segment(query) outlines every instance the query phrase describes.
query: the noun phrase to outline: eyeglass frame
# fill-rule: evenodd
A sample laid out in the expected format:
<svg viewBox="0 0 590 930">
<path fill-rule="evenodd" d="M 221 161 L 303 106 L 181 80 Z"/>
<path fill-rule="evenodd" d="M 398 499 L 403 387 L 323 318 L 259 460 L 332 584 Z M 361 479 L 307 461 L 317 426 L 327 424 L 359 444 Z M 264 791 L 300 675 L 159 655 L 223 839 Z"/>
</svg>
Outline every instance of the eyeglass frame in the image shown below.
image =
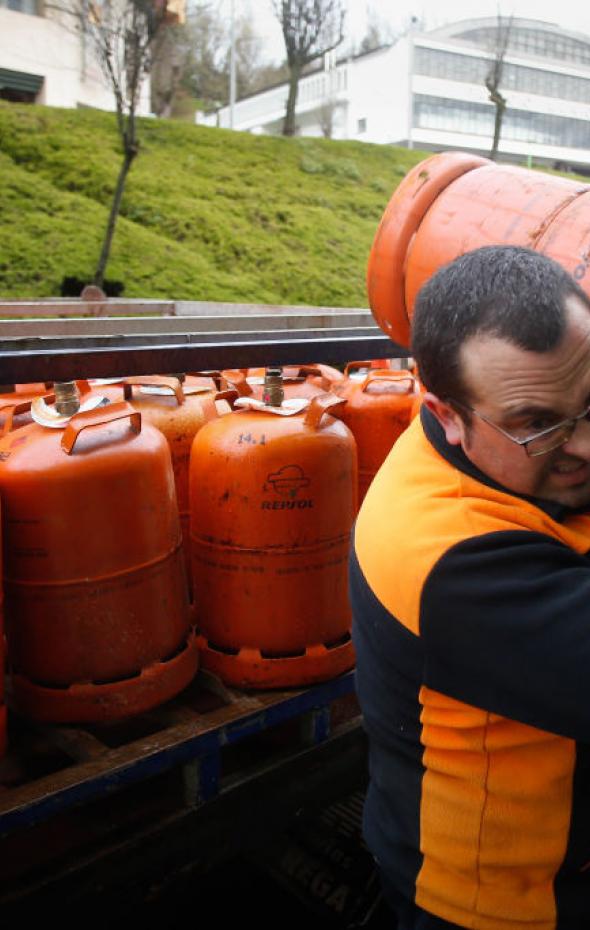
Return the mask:
<svg viewBox="0 0 590 930">
<path fill-rule="evenodd" d="M 537 457 L 548 454 L 566 444 L 572 437 L 578 422 L 590 416 L 590 403 L 583 412 L 575 417 L 565 419 L 554 425 L 522 439 L 515 437 L 483 414 L 469 405 L 451 398 L 447 398 L 448 403 L 467 410 L 475 415 L 515 444 L 523 447 L 528 457 Z M 568 427 L 569 432 L 562 441 L 548 449 L 538 452 L 530 452 L 528 446 L 532 442 L 563 428 Z"/>
</svg>

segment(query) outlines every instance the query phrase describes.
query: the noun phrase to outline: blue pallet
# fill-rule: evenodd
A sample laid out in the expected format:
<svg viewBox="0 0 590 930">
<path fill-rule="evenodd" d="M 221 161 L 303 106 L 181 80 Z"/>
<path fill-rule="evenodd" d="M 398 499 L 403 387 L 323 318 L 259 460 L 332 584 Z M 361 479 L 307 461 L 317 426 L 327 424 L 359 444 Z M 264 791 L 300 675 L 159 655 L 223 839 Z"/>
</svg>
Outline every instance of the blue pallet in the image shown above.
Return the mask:
<svg viewBox="0 0 590 930">
<path fill-rule="evenodd" d="M 297 691 L 265 692 L 254 695 L 223 689 L 226 705 L 204 714 L 184 709 L 183 721 L 166 727 L 156 733 L 114 749 L 101 745 L 99 741 L 80 730 L 80 742 L 96 743 L 97 751 L 86 761 L 76 763 L 56 773 L 15 788 L 6 788 L 0 795 L 0 837 L 37 824 L 69 809 L 106 796 L 125 787 L 159 775 L 174 768 L 191 765 L 195 767 L 191 796 L 186 798 L 186 805 L 195 806 L 214 798 L 220 791 L 222 750 L 288 721 L 310 715 L 307 745 L 323 742 L 330 735 L 330 706 L 334 700 L 353 694 L 355 674 L 351 671 L 328 682 Z M 50 740 L 53 732 L 57 746 L 60 728 L 47 727 L 44 732 Z"/>
</svg>

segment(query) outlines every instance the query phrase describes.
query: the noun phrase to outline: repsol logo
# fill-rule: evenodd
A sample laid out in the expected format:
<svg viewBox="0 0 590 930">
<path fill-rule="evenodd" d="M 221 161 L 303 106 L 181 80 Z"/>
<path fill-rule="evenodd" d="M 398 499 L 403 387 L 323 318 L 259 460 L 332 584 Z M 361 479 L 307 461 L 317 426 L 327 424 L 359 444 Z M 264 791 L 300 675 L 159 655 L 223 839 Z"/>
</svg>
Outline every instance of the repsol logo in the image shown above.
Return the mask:
<svg viewBox="0 0 590 930">
<path fill-rule="evenodd" d="M 283 510 L 306 509 L 313 508 L 313 500 L 309 499 L 302 499 L 300 500 L 286 500 L 262 501 L 261 505 L 261 509 L 272 510 Z"/>
</svg>

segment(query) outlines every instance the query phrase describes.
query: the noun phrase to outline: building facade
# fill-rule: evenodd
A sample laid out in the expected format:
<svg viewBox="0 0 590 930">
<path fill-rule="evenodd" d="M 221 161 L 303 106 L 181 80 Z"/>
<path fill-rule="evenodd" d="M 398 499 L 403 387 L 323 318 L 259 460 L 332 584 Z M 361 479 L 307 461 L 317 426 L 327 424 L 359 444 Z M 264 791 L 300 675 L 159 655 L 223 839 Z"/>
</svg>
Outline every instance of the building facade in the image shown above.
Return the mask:
<svg viewBox="0 0 590 930">
<path fill-rule="evenodd" d="M 0 98 L 16 102 L 31 102 L 67 108 L 92 107 L 113 111 L 115 107 L 113 92 L 103 75 L 87 38 L 73 27 L 73 16 L 59 9 L 59 2 L 54 4 L 43 0 L 0 0 Z M 149 113 L 149 81 L 144 81 L 138 113 L 144 115 Z"/>
<path fill-rule="evenodd" d="M 501 42 L 496 17 L 460 21 L 428 32 L 413 31 L 393 45 L 340 62 L 301 79 L 296 117 L 300 134 L 404 145 L 434 151 L 459 149 L 487 155 L 492 145 L 495 111 L 484 83 Z M 508 24 L 508 43 L 504 58 L 500 91 L 507 101 L 499 149 L 499 158 L 590 170 L 590 36 L 567 31 L 554 24 L 513 17 Z M 234 108 L 233 128 L 262 133 L 280 133 L 286 104 L 287 84 L 238 101 Z M 200 121 L 227 127 L 231 124 L 228 106 Z"/>
</svg>

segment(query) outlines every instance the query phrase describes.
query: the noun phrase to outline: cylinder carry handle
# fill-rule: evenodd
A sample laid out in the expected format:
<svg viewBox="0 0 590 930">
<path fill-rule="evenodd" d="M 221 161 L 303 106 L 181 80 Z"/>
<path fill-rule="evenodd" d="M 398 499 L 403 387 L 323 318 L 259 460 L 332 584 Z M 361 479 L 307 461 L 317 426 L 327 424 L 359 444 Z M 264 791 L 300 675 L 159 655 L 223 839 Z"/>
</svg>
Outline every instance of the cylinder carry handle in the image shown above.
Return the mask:
<svg viewBox="0 0 590 930">
<path fill-rule="evenodd" d="M 344 375 L 345 377 L 349 376 L 350 372 L 364 368 L 371 368 L 372 360 L 365 360 L 363 361 L 352 361 L 347 363 L 344 369 Z"/>
<path fill-rule="evenodd" d="M 208 378 L 213 381 L 217 390 L 222 390 L 227 383 L 221 371 L 217 369 L 212 369 L 210 370 L 194 371 L 188 372 L 189 376 Z"/>
<path fill-rule="evenodd" d="M 134 386 L 145 387 L 149 387 L 153 386 L 168 389 L 176 399 L 179 406 L 184 403 L 185 397 L 181 382 L 178 378 L 156 375 L 147 375 L 143 376 L 136 376 L 125 378 L 123 386 L 125 401 L 131 400 Z"/>
<path fill-rule="evenodd" d="M 254 392 L 252 387 L 248 382 L 247 377 L 248 369 L 240 369 L 228 369 L 223 372 L 226 383 L 232 388 L 235 388 L 240 396 L 245 397 L 251 396 Z"/>
<path fill-rule="evenodd" d="M 239 398 L 240 394 L 238 390 L 234 388 L 230 388 L 225 390 L 221 390 L 216 393 L 214 397 L 214 401 L 224 400 L 228 402 L 228 403 L 233 410 L 235 401 Z"/>
<path fill-rule="evenodd" d="M 9 403 L 4 405 L 0 405 L 0 412 L 5 412 L 5 418 L 0 435 L 4 436 L 11 432 L 13 425 L 13 421 L 15 416 L 20 414 L 30 412 L 32 401 L 30 398 L 29 400 L 15 403 Z"/>
<path fill-rule="evenodd" d="M 398 384 L 407 384 L 407 388 L 400 392 L 407 395 L 415 393 L 415 380 L 413 376 L 406 374 L 397 376 L 392 372 L 388 370 L 374 370 L 367 375 L 361 386 L 361 391 L 365 392 L 367 388 L 371 383 L 380 382 L 390 382 Z"/>
<path fill-rule="evenodd" d="M 309 377 L 317 377 L 321 378 L 321 386 L 324 391 L 329 392 L 330 386 L 330 381 L 318 366 L 310 364 L 306 365 L 301 365 L 296 368 L 297 373 L 296 377 L 305 380 Z M 290 376 L 286 375 L 286 381 Z"/>
<path fill-rule="evenodd" d="M 88 427 L 104 425 L 119 420 L 129 418 L 132 431 L 138 435 L 141 430 L 141 413 L 137 411 L 127 402 L 123 401 L 108 406 L 76 414 L 69 422 L 61 438 L 61 446 L 66 454 L 71 455 L 77 440 L 81 432 Z"/>
<path fill-rule="evenodd" d="M 335 406 L 346 403 L 346 399 L 327 392 L 322 394 L 314 395 L 305 413 L 304 420 L 304 424 L 309 427 L 315 429 L 319 428 L 320 423 L 325 413 Z"/>
</svg>

